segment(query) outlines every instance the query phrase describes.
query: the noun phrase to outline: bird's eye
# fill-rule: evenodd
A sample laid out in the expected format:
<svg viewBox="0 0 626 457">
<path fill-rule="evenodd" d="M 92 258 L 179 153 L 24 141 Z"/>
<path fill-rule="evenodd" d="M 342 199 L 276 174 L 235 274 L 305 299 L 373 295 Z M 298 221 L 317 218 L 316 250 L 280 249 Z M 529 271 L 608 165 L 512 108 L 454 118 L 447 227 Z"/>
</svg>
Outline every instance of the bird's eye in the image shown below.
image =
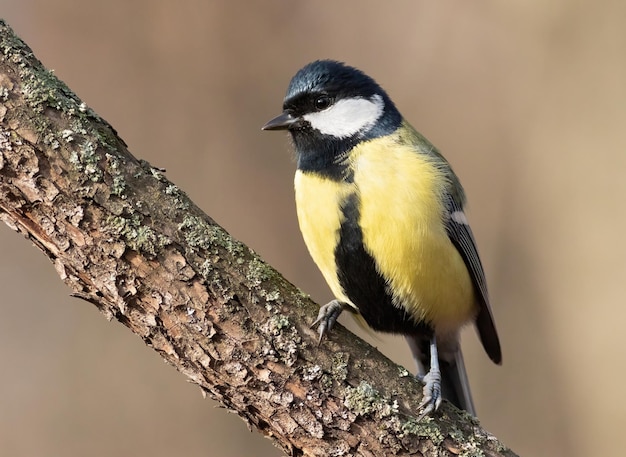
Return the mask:
<svg viewBox="0 0 626 457">
<path fill-rule="evenodd" d="M 315 103 L 314 101 L 316 111 L 317 110 L 320 111 L 324 110 L 328 108 L 332 105 L 333 101 L 331 97 L 324 95 L 322 95 L 315 99 Z"/>
</svg>

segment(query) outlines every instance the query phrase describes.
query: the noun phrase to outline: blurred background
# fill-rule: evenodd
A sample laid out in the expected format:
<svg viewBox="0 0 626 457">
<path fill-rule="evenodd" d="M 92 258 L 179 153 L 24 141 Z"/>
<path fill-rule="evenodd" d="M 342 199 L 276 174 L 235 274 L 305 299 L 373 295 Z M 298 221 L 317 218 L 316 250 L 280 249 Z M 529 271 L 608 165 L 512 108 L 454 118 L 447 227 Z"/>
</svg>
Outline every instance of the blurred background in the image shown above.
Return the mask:
<svg viewBox="0 0 626 457">
<path fill-rule="evenodd" d="M 462 1 L 442 0 L 303 2 L 268 0 L 261 2 L 150 1 L 0 0 L 0 13 L 49 68 L 120 133 L 134 155 L 159 167 L 213 218 L 321 304 L 332 297 L 306 252 L 297 227 L 292 188 L 294 160 L 285 134 L 260 132 L 261 125 L 279 112 L 288 81 L 298 68 L 315 58 L 337 58 L 365 70 L 386 88 L 404 115 L 446 155 L 461 178 L 470 199 L 469 215 L 485 266 L 504 353 L 504 366 L 491 365 L 471 328 L 463 334 L 466 360 L 481 423 L 521 455 L 611 455 L 626 425 L 624 332 L 626 267 L 624 196 L 626 192 L 626 3 L 618 1 L 576 2 L 565 0 Z M 0 228 L 0 455 L 5 456 L 214 456 L 281 456 L 281 452 L 231 413 L 202 398 L 199 391 L 118 322 L 109 322 L 91 305 L 71 298 L 48 259 L 3 224 Z M 401 337 L 364 335 L 390 357 L 413 371 L 413 364 Z"/>
</svg>

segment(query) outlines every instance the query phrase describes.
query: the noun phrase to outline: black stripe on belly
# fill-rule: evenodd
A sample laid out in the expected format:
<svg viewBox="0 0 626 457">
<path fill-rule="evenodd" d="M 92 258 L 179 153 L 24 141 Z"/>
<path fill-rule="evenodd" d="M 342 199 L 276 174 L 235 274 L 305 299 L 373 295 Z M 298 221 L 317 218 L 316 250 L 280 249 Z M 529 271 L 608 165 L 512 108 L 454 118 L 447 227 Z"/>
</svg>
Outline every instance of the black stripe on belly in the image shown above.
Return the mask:
<svg viewBox="0 0 626 457">
<path fill-rule="evenodd" d="M 339 283 L 348 297 L 358 308 L 368 325 L 374 330 L 393 333 L 431 335 L 432 331 L 426 323 L 417 323 L 403 310 L 393 305 L 391 295 L 387 292 L 388 288 L 385 280 L 377 270 L 374 259 L 365 249 L 363 243 L 363 234 L 360 226 L 359 197 L 355 194 L 351 194 L 346 200 L 342 207 L 344 219 L 340 227 L 340 235 L 338 244 L 335 250 L 335 256 Z"/>
</svg>

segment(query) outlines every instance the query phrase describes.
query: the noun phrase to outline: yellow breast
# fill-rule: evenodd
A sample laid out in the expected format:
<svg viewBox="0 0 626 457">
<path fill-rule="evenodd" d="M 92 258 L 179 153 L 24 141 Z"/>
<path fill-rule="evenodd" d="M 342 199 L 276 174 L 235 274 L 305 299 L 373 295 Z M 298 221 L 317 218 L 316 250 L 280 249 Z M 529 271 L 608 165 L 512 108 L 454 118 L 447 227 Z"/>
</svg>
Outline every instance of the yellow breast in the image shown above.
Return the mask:
<svg viewBox="0 0 626 457">
<path fill-rule="evenodd" d="M 377 270 L 387 283 L 395 306 L 406 309 L 416 322 L 424 321 L 433 325 L 438 332 L 453 331 L 473 317 L 477 308 L 473 286 L 464 261 L 448 237 L 444 223 L 443 195 L 449 184 L 444 174 L 428 155 L 416 152 L 411 143 L 402 143 L 396 134 L 370 141 L 358 146 L 351 152 L 350 160 L 354 178 L 352 183 L 332 180 L 313 172 L 296 171 L 295 187 L 298 221 L 306 244 L 311 255 L 337 299 L 358 308 L 360 303 L 352 303 L 338 281 L 335 248 L 340 241 L 339 230 L 344 217 L 340 205 L 354 192 L 358 197 L 364 249 L 375 261 Z M 382 303 L 380 312 L 386 312 Z"/>
<path fill-rule="evenodd" d="M 342 219 L 341 202 L 354 190 L 354 186 L 341 181 L 337 182 L 314 173 L 306 173 L 297 169 L 294 184 L 298 219 L 303 238 L 311 256 L 323 275 L 331 290 L 337 299 L 346 303 L 352 304 L 340 286 L 337 276 L 334 251 L 339 239 L 339 230 Z"/>
<path fill-rule="evenodd" d="M 411 146 L 398 143 L 395 135 L 373 141 L 354 149 L 354 181 L 360 195 L 361 225 L 365 247 L 376 261 L 379 271 L 388 282 L 394 295 L 394 303 L 407 309 L 417 320 L 429 322 L 442 332 L 447 327 L 453 329 L 472 318 L 477 308 L 472 282 L 464 262 L 457 250 L 448 237 L 444 223 L 444 210 L 442 196 L 449 184 L 442 172 L 428 155 L 416 152 Z"/>
</svg>

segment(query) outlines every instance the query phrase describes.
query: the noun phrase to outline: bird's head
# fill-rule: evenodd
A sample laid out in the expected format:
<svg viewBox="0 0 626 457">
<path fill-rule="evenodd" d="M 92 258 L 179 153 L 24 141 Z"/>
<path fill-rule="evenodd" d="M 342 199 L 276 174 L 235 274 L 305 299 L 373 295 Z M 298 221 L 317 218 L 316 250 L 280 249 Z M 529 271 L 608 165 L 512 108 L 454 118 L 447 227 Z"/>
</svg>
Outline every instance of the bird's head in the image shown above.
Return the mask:
<svg viewBox="0 0 626 457">
<path fill-rule="evenodd" d="M 292 134 L 300 164 L 303 155 L 315 162 L 318 169 L 333 158 L 350 150 L 359 142 L 390 134 L 398 128 L 401 122 L 401 117 L 388 95 L 373 79 L 357 69 L 336 61 L 328 60 L 321 60 L 310 63 L 298 71 L 290 82 L 283 105 L 283 112 L 263 126 L 263 130 L 287 130 Z"/>
</svg>

